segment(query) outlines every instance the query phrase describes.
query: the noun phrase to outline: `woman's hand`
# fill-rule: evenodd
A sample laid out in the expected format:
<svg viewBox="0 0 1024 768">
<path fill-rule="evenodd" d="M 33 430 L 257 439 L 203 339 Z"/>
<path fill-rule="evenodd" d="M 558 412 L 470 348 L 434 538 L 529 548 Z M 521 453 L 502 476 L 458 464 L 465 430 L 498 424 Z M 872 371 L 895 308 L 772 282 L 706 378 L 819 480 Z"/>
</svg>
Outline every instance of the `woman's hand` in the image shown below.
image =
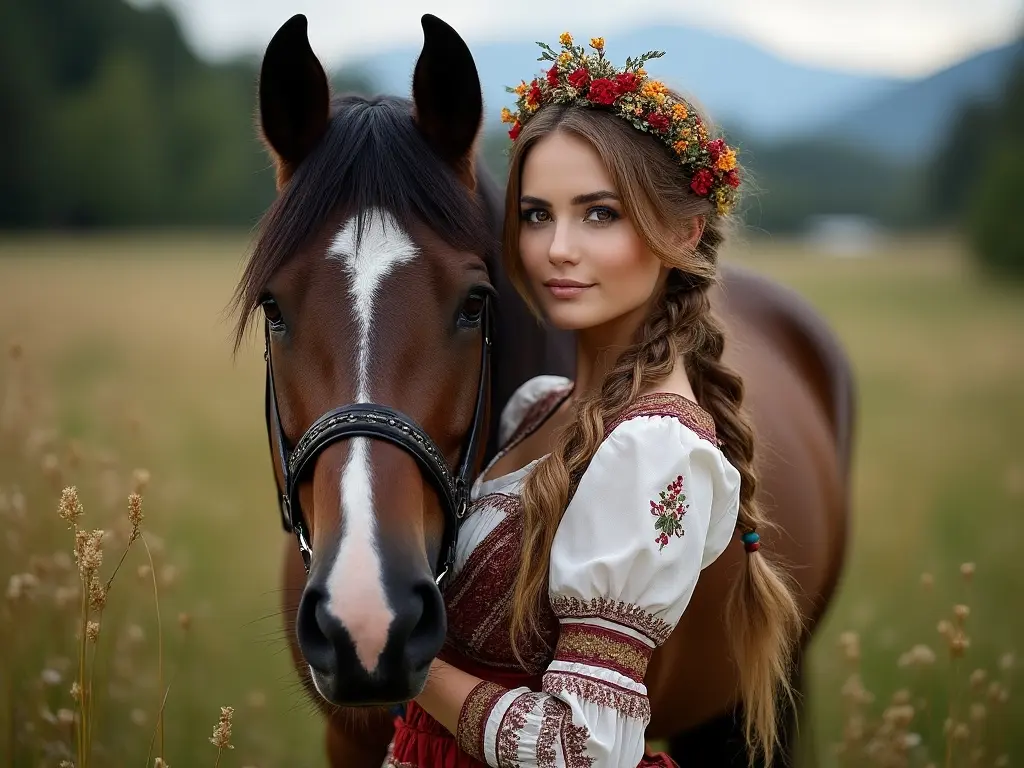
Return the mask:
<svg viewBox="0 0 1024 768">
<path fill-rule="evenodd" d="M 424 689 L 415 699 L 416 703 L 454 735 L 457 735 L 458 722 L 465 700 L 476 686 L 480 683 L 481 679 L 466 673 L 447 663 L 435 658 L 431 666 Z"/>
</svg>

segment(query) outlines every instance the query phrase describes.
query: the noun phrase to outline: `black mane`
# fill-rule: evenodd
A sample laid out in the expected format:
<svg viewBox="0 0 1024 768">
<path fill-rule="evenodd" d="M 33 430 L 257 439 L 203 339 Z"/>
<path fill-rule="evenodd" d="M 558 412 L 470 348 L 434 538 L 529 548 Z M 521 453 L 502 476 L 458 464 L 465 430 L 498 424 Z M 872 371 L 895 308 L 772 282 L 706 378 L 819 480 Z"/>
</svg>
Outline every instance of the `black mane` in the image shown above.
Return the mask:
<svg viewBox="0 0 1024 768">
<path fill-rule="evenodd" d="M 340 213 L 360 215 L 356 230 L 361 235 L 365 224 L 361 215 L 372 207 L 388 211 L 407 231 L 415 221 L 422 222 L 452 247 L 482 253 L 491 269 L 501 269 L 495 257 L 500 246 L 501 200 L 492 180 L 476 165 L 481 183 L 477 200 L 430 147 L 413 122 L 411 100 L 388 96 L 368 98 L 348 95 L 332 102 L 332 116 L 321 142 L 300 165 L 286 187 L 261 220 L 256 244 L 236 291 L 233 304 L 239 315 L 235 343 L 237 349 L 271 276 L 332 218 Z"/>
</svg>

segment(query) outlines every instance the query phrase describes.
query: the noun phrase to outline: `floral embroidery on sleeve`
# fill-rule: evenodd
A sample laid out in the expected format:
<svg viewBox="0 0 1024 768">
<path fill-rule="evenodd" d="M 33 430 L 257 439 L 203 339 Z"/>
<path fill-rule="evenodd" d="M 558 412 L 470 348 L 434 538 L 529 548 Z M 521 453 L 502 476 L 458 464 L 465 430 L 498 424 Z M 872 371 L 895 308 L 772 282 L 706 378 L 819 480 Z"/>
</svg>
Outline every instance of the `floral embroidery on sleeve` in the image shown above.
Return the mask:
<svg viewBox="0 0 1024 768">
<path fill-rule="evenodd" d="M 657 518 L 653 527 L 661 533 L 654 541 L 659 544 L 659 552 L 668 544 L 671 536 L 682 538 L 684 534 L 682 519 L 688 508 L 683 490 L 683 477 L 680 475 L 661 492 L 659 501 L 650 500 L 651 514 Z"/>
</svg>

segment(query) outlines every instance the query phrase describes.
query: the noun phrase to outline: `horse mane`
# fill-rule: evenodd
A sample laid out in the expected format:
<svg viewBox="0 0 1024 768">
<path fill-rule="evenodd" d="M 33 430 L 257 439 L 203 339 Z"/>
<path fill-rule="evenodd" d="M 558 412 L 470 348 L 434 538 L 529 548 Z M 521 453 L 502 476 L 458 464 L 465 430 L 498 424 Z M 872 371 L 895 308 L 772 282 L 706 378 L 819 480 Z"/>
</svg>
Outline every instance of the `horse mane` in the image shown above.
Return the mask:
<svg viewBox="0 0 1024 768">
<path fill-rule="evenodd" d="M 332 100 L 331 117 L 322 140 L 298 167 L 290 181 L 260 220 L 255 244 L 231 303 L 238 317 L 234 345 L 237 352 L 272 275 L 340 212 L 356 212 L 358 239 L 365 228 L 364 213 L 374 207 L 388 212 L 408 231 L 416 220 L 425 224 L 452 248 L 483 252 L 490 268 L 497 266 L 500 243 L 500 208 L 494 210 L 493 188 L 477 200 L 434 152 L 414 124 L 411 100 L 390 96 L 345 95 Z"/>
</svg>

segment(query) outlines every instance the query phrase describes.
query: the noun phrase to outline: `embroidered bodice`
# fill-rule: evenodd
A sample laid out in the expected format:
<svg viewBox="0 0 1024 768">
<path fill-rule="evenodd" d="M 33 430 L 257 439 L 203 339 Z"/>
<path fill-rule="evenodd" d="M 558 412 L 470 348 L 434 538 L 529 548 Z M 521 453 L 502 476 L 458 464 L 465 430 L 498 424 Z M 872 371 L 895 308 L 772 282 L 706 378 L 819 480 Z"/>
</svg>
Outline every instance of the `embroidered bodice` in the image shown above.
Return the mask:
<svg viewBox="0 0 1024 768">
<path fill-rule="evenodd" d="M 442 656 L 456 664 L 467 659 L 484 680 L 467 699 L 458 725 L 460 748 L 489 766 L 637 766 L 644 753 L 644 732 L 650 716 L 644 677 L 652 651 L 667 639 L 687 606 L 701 570 L 720 556 L 733 536 L 739 504 L 739 474 L 719 450 L 711 417 L 691 400 L 665 393 L 642 397 L 606 429 L 606 436 L 582 478 L 560 524 L 552 546 L 548 601 L 542 621 L 546 643 L 535 642 L 526 649 L 527 674 L 535 675 L 539 685 L 509 688 L 489 680 L 481 670 L 494 670 L 494 681 L 523 668 L 510 648 L 510 605 L 522 527 L 519 489 L 534 463 L 500 477 L 482 480 L 497 460 L 545 421 L 571 391 L 571 382 L 561 377 L 541 376 L 522 384 L 502 412 L 499 440 L 504 447 L 473 486 L 473 506 L 461 529 L 455 570 L 444 595 L 449 619 L 448 639 Z"/>
</svg>

